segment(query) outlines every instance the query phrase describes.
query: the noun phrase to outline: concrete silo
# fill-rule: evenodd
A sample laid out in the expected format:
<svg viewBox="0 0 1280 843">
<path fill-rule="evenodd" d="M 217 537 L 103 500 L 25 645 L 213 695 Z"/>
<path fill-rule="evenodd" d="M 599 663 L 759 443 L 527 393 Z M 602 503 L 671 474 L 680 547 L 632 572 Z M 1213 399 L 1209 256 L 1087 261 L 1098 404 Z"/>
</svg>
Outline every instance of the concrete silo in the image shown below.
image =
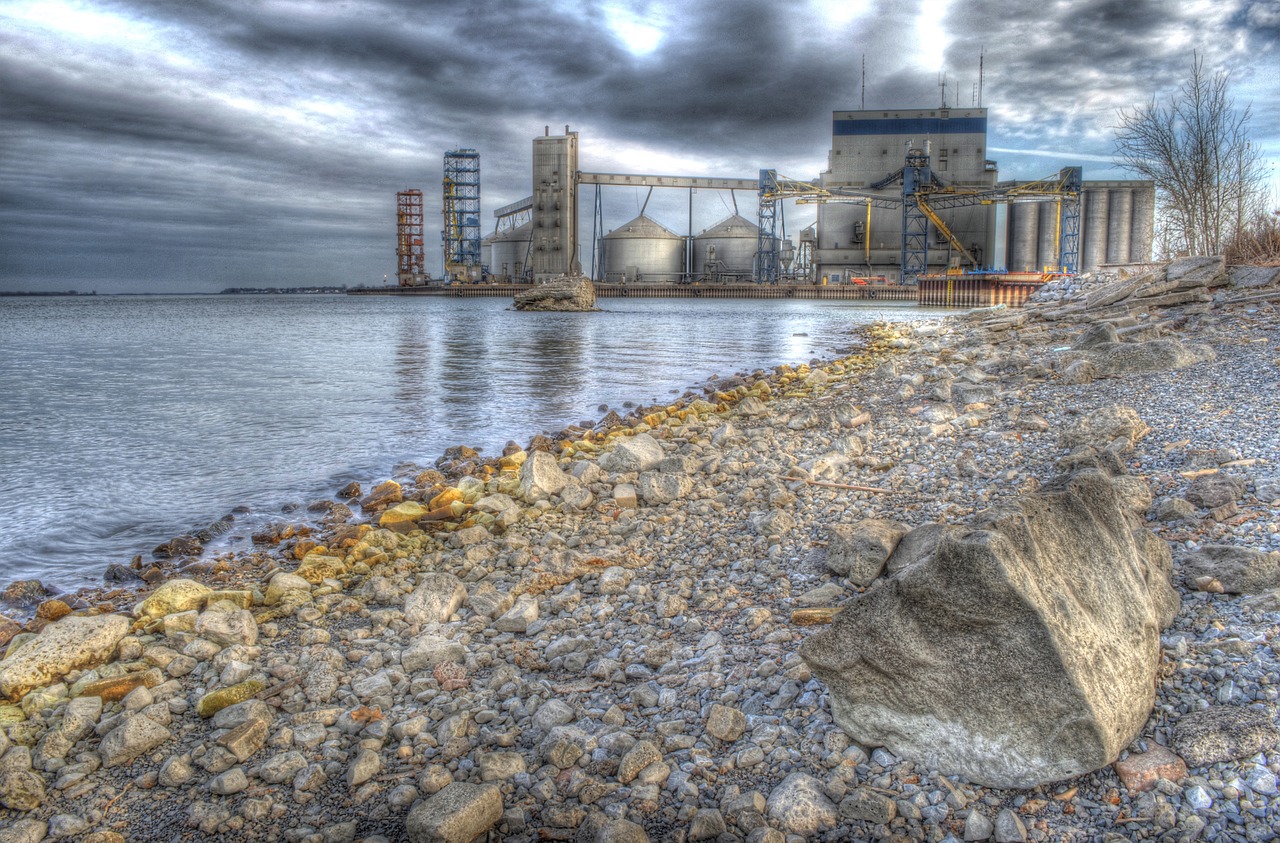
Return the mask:
<svg viewBox="0 0 1280 843">
<path fill-rule="evenodd" d="M 696 236 L 693 241 L 693 272 L 696 277 L 712 279 L 749 279 L 752 273 L 758 244 L 758 226 L 739 215 L 735 214 L 710 227 Z"/>
<path fill-rule="evenodd" d="M 496 280 L 511 281 L 526 278 L 530 270 L 530 244 L 533 227 L 531 221 L 517 227 L 498 232 L 492 238 L 492 255 L 490 265 L 490 273 Z"/>
<path fill-rule="evenodd" d="M 685 239 L 648 217 L 641 215 L 602 237 L 603 251 L 604 281 L 612 283 L 624 282 L 629 283 L 644 282 L 653 283 L 680 281 L 684 269 Z"/>
</svg>

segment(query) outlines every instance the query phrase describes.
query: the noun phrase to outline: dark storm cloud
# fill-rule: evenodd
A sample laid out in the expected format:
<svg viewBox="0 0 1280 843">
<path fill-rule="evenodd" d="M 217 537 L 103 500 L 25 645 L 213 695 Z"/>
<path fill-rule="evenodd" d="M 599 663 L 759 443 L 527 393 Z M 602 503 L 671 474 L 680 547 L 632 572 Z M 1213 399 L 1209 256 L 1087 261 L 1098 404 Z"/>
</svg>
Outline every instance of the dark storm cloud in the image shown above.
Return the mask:
<svg viewBox="0 0 1280 843">
<path fill-rule="evenodd" d="M 814 0 L 814 9 L 770 1 L 617 3 L 516 0 L 500 4 L 393 0 L 174 3 L 168 0 L 14 0 L 0 20 L 0 285 L 11 288 L 94 286 L 104 289 L 214 289 L 235 284 L 368 283 L 394 268 L 394 191 L 415 186 L 425 193 L 430 265 L 438 266 L 440 156 L 449 148 L 472 147 L 481 151 L 486 228 L 493 208 L 529 194 L 530 137 L 568 124 L 583 131 L 584 169 L 750 176 L 764 166 L 809 179 L 825 164 L 832 110 L 858 107 L 864 88 L 868 108 L 933 106 L 939 99 L 938 76 L 945 71 L 951 105 L 971 104 L 979 49 L 987 51 L 984 104 L 992 108 L 992 146 L 1107 154 L 1115 110 L 1177 86 L 1195 48 L 1254 84 L 1275 76 L 1280 3 L 1012 2 L 869 1 L 858 15 L 845 3 Z M 1256 120 L 1274 143 L 1277 105 L 1255 101 Z M 625 194 L 606 203 L 631 215 L 644 198 Z M 711 197 L 709 214 L 728 215 L 732 197 Z M 1027 166 L 1048 171 L 1059 166 L 1042 157 Z"/>
</svg>

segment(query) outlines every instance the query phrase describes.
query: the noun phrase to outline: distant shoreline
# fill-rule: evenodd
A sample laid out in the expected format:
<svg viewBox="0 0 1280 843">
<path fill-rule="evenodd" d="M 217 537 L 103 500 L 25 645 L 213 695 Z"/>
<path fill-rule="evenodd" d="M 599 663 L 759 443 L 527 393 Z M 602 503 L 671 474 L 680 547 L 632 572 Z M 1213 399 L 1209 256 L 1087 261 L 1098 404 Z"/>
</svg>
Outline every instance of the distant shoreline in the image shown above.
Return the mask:
<svg viewBox="0 0 1280 843">
<path fill-rule="evenodd" d="M 338 286 L 277 288 L 273 287 L 241 287 L 227 288 L 217 292 L 203 291 L 170 291 L 101 293 L 97 291 L 83 292 L 74 290 L 58 291 L 0 291 L 0 297 L 122 297 L 159 296 L 200 296 L 223 295 L 332 294 L 345 294 L 349 288 L 345 285 Z"/>
</svg>

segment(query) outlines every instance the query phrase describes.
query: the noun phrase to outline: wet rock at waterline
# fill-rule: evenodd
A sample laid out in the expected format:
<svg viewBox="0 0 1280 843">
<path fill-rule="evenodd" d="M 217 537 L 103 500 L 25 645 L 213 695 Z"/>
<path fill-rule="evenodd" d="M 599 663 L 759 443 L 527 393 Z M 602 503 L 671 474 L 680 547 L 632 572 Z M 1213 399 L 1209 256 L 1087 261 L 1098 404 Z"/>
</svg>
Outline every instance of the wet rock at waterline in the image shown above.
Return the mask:
<svg viewBox="0 0 1280 843">
<path fill-rule="evenodd" d="M 592 312 L 598 310 L 595 303 L 595 289 L 591 280 L 582 275 L 562 275 L 515 294 L 514 299 L 515 310 L 526 311 Z"/>
</svg>

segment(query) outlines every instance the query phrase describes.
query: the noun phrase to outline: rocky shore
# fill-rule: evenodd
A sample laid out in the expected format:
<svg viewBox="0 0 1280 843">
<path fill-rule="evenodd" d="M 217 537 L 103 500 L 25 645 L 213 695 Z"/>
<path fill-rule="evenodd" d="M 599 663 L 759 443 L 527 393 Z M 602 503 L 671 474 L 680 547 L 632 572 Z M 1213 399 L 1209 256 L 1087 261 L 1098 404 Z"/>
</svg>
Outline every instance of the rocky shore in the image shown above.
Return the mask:
<svg viewBox="0 0 1280 843">
<path fill-rule="evenodd" d="M 1267 841 L 1280 835 L 1280 467 L 1280 271 L 1192 258 L 1133 278 L 1055 281 L 1027 305 L 857 332 L 841 359 L 722 377 L 671 405 L 615 413 L 488 459 L 460 446 L 437 464 L 309 506 L 320 527 L 284 522 L 260 536 L 255 554 L 202 559 L 198 540 L 172 542 L 147 596 L 102 590 L 77 607 L 29 589 L 35 615 L 0 623 L 0 843 L 221 840 L 310 841 L 849 841 Z M 912 623 L 889 634 L 869 617 Z"/>
</svg>

